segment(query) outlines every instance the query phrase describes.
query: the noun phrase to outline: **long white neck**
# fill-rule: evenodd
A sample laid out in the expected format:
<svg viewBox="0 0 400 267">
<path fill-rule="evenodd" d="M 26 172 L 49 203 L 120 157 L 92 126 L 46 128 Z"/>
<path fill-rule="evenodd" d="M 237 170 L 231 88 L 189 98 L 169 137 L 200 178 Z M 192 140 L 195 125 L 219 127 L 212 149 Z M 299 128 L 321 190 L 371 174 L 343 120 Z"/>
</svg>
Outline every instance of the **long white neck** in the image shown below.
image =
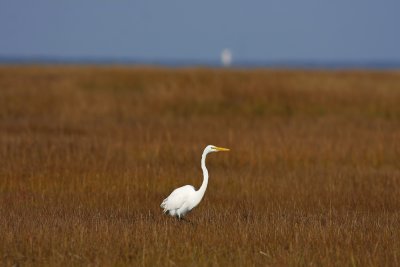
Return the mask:
<svg viewBox="0 0 400 267">
<path fill-rule="evenodd" d="M 203 182 L 201 186 L 197 192 L 199 195 L 199 202 L 203 197 L 207 188 L 209 175 L 208 176 L 208 171 L 205 164 L 206 158 L 206 157 L 209 152 L 205 150 L 202 155 L 201 162 L 201 166 L 203 173 Z"/>
</svg>

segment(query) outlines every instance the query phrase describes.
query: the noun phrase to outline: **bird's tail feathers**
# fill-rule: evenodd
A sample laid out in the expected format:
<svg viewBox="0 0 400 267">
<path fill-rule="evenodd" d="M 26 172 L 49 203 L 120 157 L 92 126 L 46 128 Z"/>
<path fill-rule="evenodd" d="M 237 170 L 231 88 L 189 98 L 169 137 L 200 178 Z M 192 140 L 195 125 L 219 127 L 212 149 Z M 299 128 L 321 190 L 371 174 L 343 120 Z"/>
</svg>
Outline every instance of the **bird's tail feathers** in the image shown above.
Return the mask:
<svg viewBox="0 0 400 267">
<path fill-rule="evenodd" d="M 160 207 L 164 209 L 163 213 L 164 212 L 165 214 L 168 210 L 166 206 L 167 206 L 167 204 L 168 198 L 167 198 L 165 199 L 164 199 L 160 206 Z"/>
</svg>

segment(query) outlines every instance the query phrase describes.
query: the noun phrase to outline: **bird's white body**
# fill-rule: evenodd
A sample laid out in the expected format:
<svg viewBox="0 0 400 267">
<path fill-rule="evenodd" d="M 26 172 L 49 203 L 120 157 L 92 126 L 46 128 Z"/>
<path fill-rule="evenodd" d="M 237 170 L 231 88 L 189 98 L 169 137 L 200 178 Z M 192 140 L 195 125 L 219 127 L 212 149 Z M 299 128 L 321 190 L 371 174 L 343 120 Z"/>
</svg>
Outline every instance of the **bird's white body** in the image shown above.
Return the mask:
<svg viewBox="0 0 400 267">
<path fill-rule="evenodd" d="M 162 203 L 160 207 L 164 209 L 164 213 L 168 213 L 170 216 L 181 218 L 185 216 L 185 215 L 199 204 L 203 197 L 207 188 L 209 175 L 205 163 L 206 157 L 208 153 L 222 151 L 229 151 L 229 149 L 222 148 L 209 145 L 204 150 L 201 161 L 201 165 L 203 173 L 203 182 L 199 190 L 195 190 L 194 186 L 186 185 L 175 189 Z"/>
<path fill-rule="evenodd" d="M 181 217 L 185 216 L 188 212 L 198 205 L 201 199 L 200 200 L 196 199 L 196 191 L 192 185 L 186 185 L 176 189 L 165 199 L 161 205 L 162 208 L 164 208 L 164 212 L 168 212 L 169 215 L 174 216 Z"/>
</svg>

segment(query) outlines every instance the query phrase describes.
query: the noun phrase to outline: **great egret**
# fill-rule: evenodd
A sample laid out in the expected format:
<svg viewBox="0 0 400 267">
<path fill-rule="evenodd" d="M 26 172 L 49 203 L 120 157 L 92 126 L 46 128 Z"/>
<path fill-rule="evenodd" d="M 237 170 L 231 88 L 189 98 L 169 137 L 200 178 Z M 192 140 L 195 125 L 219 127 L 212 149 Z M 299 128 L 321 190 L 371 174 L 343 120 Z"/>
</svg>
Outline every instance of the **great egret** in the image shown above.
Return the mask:
<svg viewBox="0 0 400 267">
<path fill-rule="evenodd" d="M 203 173 L 203 182 L 200 188 L 196 191 L 194 187 L 190 185 L 186 185 L 178 188 L 173 191 L 167 198 L 163 200 L 163 201 L 160 207 L 164 209 L 164 213 L 168 213 L 170 216 L 177 217 L 180 219 L 186 215 L 190 211 L 198 205 L 202 199 L 205 193 L 208 183 L 208 171 L 205 164 L 206 155 L 212 152 L 227 151 L 230 149 L 218 147 L 212 145 L 208 145 L 204 150 L 202 155 L 201 162 L 201 166 Z"/>
</svg>

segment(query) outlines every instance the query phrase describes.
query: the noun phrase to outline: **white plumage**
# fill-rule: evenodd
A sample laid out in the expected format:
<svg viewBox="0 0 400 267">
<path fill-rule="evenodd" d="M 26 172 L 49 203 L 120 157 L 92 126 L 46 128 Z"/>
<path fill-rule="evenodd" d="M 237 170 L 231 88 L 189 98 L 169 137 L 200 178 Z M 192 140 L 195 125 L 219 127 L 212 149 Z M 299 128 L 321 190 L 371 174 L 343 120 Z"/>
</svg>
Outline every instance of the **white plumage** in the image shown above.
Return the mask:
<svg viewBox="0 0 400 267">
<path fill-rule="evenodd" d="M 217 147 L 212 145 L 208 145 L 204 150 L 202 156 L 201 162 L 201 166 L 203 173 L 203 182 L 199 190 L 195 190 L 194 186 L 187 185 L 180 187 L 174 190 L 167 198 L 163 200 L 161 206 L 164 210 L 164 212 L 174 217 L 178 217 L 180 219 L 186 215 L 190 211 L 198 205 L 202 199 L 205 193 L 208 183 L 208 171 L 205 165 L 206 155 L 212 152 L 225 151 L 230 151 L 226 148 Z"/>
</svg>

